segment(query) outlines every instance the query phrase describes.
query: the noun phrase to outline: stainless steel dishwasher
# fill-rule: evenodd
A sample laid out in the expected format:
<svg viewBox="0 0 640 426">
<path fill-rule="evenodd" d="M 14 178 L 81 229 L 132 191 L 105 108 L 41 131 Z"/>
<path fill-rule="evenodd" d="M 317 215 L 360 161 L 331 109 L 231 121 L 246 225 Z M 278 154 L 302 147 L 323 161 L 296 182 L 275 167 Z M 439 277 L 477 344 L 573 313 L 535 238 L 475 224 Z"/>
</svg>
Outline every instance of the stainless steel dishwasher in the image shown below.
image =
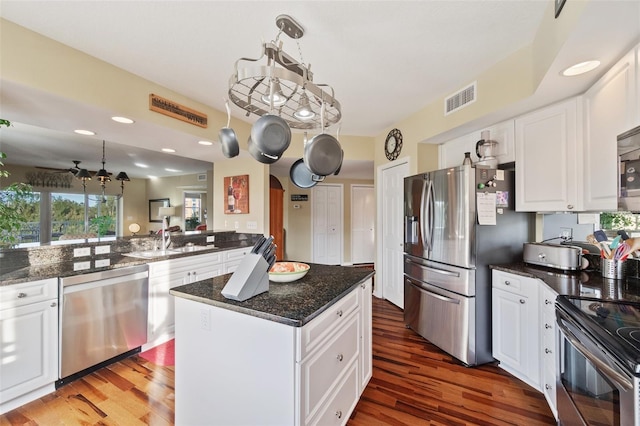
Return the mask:
<svg viewBox="0 0 640 426">
<path fill-rule="evenodd" d="M 148 265 L 136 266 L 78 275 L 60 279 L 60 292 L 61 296 L 60 311 L 60 380 L 58 384 L 65 384 L 65 379 L 81 371 L 137 348 L 146 343 L 147 339 L 148 293 Z"/>
</svg>

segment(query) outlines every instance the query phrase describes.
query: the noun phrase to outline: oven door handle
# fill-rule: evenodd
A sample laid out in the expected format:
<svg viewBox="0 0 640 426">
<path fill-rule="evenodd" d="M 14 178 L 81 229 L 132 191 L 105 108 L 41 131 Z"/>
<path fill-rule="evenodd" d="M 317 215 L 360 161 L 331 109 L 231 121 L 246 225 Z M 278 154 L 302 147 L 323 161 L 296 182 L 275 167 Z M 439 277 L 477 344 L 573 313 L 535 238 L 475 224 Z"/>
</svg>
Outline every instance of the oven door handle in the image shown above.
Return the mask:
<svg viewBox="0 0 640 426">
<path fill-rule="evenodd" d="M 568 327 L 559 320 L 557 322 L 563 334 L 578 351 L 598 368 L 604 371 L 603 372 L 627 391 L 631 391 L 633 388 L 632 382 L 626 377 L 615 370 L 591 353 L 578 339 L 569 329 Z"/>
</svg>

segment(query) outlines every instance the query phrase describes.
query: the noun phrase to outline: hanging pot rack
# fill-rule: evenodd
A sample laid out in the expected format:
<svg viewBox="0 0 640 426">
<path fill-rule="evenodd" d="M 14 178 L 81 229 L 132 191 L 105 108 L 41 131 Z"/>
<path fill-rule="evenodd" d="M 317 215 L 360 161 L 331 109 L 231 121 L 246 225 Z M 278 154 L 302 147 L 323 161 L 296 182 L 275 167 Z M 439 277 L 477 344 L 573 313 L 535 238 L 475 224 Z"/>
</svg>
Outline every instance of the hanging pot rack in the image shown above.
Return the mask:
<svg viewBox="0 0 640 426">
<path fill-rule="evenodd" d="M 309 66 L 297 61 L 283 50 L 278 38 L 282 32 L 296 40 L 304 36 L 304 29 L 288 15 L 279 15 L 276 19 L 276 24 L 280 30 L 275 41 L 263 43 L 261 56 L 256 59 L 242 57 L 236 61 L 233 74 L 229 82 L 229 99 L 237 106 L 245 111 L 247 116 L 253 114 L 260 116 L 271 113 L 275 113 L 284 119 L 290 128 L 307 130 L 328 127 L 341 121 L 341 106 L 335 97 L 333 88 L 327 84 L 318 84 L 313 82 L 313 74 Z M 316 109 L 324 107 L 324 123 L 318 114 L 309 119 L 299 119 L 294 114 L 300 107 L 303 93 Z M 285 100 L 284 105 L 276 106 L 265 103 L 262 98 L 273 94 L 274 81 L 278 82 Z M 263 61 L 262 66 L 257 62 Z"/>
</svg>

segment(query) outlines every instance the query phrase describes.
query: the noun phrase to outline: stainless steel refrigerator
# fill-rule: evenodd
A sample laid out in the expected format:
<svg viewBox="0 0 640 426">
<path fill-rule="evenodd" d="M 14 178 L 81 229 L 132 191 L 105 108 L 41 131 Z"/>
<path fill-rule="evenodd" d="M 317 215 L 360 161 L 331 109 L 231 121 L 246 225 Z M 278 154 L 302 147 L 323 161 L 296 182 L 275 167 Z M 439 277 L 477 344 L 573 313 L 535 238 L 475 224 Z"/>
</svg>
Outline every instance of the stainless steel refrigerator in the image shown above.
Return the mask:
<svg viewBox="0 0 640 426">
<path fill-rule="evenodd" d="M 404 217 L 405 224 L 404 259 L 404 320 L 408 326 L 429 341 L 469 366 L 476 365 L 492 361 L 491 340 L 491 279 L 490 264 L 501 264 L 522 260 L 523 243 L 534 239 L 534 214 L 515 212 L 514 171 L 462 166 L 421 174 L 405 178 Z"/>
</svg>

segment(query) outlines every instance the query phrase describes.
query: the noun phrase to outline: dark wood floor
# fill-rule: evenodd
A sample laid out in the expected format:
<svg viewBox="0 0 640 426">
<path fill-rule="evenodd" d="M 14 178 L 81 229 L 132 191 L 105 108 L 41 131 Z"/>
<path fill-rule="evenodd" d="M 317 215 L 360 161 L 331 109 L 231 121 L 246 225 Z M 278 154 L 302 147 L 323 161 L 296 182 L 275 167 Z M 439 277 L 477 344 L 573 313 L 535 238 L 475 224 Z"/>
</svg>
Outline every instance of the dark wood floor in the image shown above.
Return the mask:
<svg viewBox="0 0 640 426">
<path fill-rule="evenodd" d="M 375 425 L 547 425 L 555 423 L 542 395 L 492 364 L 474 368 L 465 367 L 405 327 L 402 318 L 402 311 L 388 302 L 373 298 L 373 376 L 349 421 L 350 426 Z M 157 366 L 138 356 L 133 356 L 95 372 L 59 389 L 54 393 L 0 416 L 0 425 L 171 425 L 174 418 L 174 368 Z"/>
</svg>

